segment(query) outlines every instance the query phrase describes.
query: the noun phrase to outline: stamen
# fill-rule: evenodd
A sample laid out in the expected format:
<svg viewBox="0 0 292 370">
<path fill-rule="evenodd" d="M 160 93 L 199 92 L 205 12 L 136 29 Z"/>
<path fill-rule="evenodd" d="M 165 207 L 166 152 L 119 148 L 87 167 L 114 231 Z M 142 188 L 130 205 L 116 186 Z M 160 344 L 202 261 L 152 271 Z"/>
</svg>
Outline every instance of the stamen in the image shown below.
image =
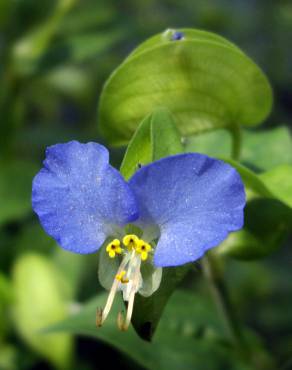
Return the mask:
<svg viewBox="0 0 292 370">
<path fill-rule="evenodd" d="M 124 270 L 119 274 L 117 274 L 115 278 L 120 281 L 120 282 L 124 284 L 129 282 L 129 279 L 128 278 L 124 278 L 125 274 L 126 276 L 126 271 Z"/>
<path fill-rule="evenodd" d="M 102 322 L 103 310 L 101 308 L 97 308 L 96 315 L 96 325 L 97 327 L 101 327 L 102 326 Z"/>
<path fill-rule="evenodd" d="M 139 238 L 134 234 L 129 234 L 123 237 L 123 244 L 130 250 L 134 250 L 132 249 L 136 248 L 138 241 L 139 243 Z"/>
<path fill-rule="evenodd" d="M 140 270 L 141 260 L 139 260 L 136 267 L 132 284 L 132 288 L 130 294 L 130 296 L 128 302 L 127 310 L 126 319 L 124 320 L 122 312 L 119 312 L 118 316 L 117 321 L 118 326 L 121 331 L 126 331 L 128 328 L 131 321 L 131 319 L 133 311 L 135 295 L 137 291 L 140 276 Z"/>
<path fill-rule="evenodd" d="M 151 245 L 147 243 L 142 240 L 139 240 L 138 244 L 137 242 L 136 252 L 140 254 L 141 256 L 141 260 L 143 261 L 147 260 L 148 256 L 148 253 L 152 251 L 152 249 Z"/>
<path fill-rule="evenodd" d="M 97 312 L 96 323 L 98 327 L 102 326 L 108 315 L 112 306 L 114 299 L 116 293 L 120 282 L 117 278 L 115 278 L 109 294 L 107 300 L 106 304 L 104 308 L 105 309 L 98 309 Z M 120 275 L 129 261 L 131 255 L 127 254 L 122 261 L 120 266 L 117 272 L 117 275 Z"/>
<path fill-rule="evenodd" d="M 115 254 L 120 254 L 122 253 L 122 249 L 120 245 L 121 244 L 119 240 L 117 239 L 115 239 L 109 243 L 106 247 L 106 251 L 108 252 L 110 258 L 113 258 L 117 255 Z"/>
<path fill-rule="evenodd" d="M 124 313 L 125 312 L 121 311 L 118 313 L 117 320 L 117 325 L 119 329 L 119 330 L 124 331 Z"/>
</svg>

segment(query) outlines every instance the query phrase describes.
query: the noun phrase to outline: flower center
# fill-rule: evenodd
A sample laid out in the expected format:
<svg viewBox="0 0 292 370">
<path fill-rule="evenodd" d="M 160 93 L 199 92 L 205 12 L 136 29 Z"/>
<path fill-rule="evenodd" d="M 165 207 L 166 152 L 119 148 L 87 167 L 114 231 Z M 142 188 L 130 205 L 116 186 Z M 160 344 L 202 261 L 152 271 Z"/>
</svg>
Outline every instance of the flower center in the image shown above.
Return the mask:
<svg viewBox="0 0 292 370">
<path fill-rule="evenodd" d="M 118 325 L 121 330 L 127 330 L 130 323 L 133 310 L 135 295 L 142 285 L 142 276 L 140 270 L 142 261 L 146 261 L 152 251 L 152 246 L 134 234 L 128 234 L 123 237 L 122 243 L 117 239 L 112 240 L 106 247 L 106 250 L 110 258 L 114 258 L 118 255 L 122 255 L 123 257 L 114 279 L 106 304 L 103 310 L 98 308 L 96 322 L 97 326 L 101 326 L 107 317 L 112 306 L 116 292 L 120 289 L 123 293 L 123 299 L 128 302 L 126 319 L 124 319 L 121 311 L 118 316 Z"/>
</svg>

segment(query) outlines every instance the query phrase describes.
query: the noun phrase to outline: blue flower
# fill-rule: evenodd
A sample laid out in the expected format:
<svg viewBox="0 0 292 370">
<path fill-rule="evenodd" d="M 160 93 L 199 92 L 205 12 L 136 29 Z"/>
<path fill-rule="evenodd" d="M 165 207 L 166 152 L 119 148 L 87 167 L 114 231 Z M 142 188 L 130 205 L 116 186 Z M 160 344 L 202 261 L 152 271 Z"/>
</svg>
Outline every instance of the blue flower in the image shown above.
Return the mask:
<svg viewBox="0 0 292 370">
<path fill-rule="evenodd" d="M 115 292 L 122 289 L 124 298 L 128 303 L 127 320 L 119 325 L 125 329 L 129 324 L 132 311 L 135 293 L 143 290 L 143 278 L 140 271 L 142 263 L 150 263 L 156 267 L 152 270 L 158 280 L 161 279 L 161 267 L 176 266 L 195 261 L 204 255 L 207 250 L 216 246 L 226 238 L 229 232 L 240 229 L 243 225 L 243 209 L 245 205 L 244 187 L 237 171 L 228 164 L 201 154 L 193 153 L 171 156 L 141 167 L 127 183 L 118 171 L 109 164 L 109 154 L 106 148 L 96 143 L 81 144 L 75 140 L 65 144 L 58 144 L 47 148 L 44 166 L 33 180 L 32 200 L 33 208 L 38 215 L 43 228 L 66 250 L 82 254 L 95 252 L 104 245 L 109 259 L 121 259 L 105 309 L 99 313 L 99 324 L 104 321 L 111 306 Z M 136 226 L 139 233 L 126 234 L 125 227 L 130 224 Z M 157 289 L 160 283 L 156 283 L 153 289 Z"/>
</svg>

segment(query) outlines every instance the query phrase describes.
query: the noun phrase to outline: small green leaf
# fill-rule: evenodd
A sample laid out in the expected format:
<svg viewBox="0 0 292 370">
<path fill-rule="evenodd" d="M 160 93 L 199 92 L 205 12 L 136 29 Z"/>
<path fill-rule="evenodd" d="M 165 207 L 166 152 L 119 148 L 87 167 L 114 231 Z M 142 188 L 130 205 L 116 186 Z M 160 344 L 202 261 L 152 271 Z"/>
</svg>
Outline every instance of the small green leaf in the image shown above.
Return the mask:
<svg viewBox="0 0 292 370">
<path fill-rule="evenodd" d="M 144 119 L 143 119 L 132 138 L 129 144 L 124 158 L 120 170 L 124 177 L 128 179 L 136 172 L 140 165 L 145 165 L 154 161 L 170 155 L 177 154 L 183 152 L 183 147 L 181 143 L 181 138 L 175 126 L 175 122 L 173 117 L 169 111 L 165 109 L 156 110 Z"/>
<path fill-rule="evenodd" d="M 245 224 L 243 229 L 237 232 L 231 233 L 228 237 L 215 251 L 217 253 L 231 256 L 232 257 L 245 260 L 256 259 L 267 256 L 279 248 L 291 230 L 292 224 L 292 209 L 275 199 L 266 199 L 260 198 L 251 200 L 247 205 L 245 209 Z"/>
<path fill-rule="evenodd" d="M 262 122 L 270 111 L 272 102 L 272 95 L 270 86 L 266 78 L 258 67 L 241 51 L 235 46 L 217 35 L 196 30 L 182 29 L 185 35 L 184 39 L 177 41 L 171 41 L 169 36 L 162 34 L 156 36 L 138 47 L 113 73 L 105 85 L 100 99 L 99 112 L 99 126 L 102 133 L 109 142 L 116 145 L 128 143 L 140 120 L 157 108 L 164 107 L 170 110 L 174 115 L 177 123 L 177 127 L 182 135 L 186 136 L 214 129 L 225 128 L 231 129 L 235 125 L 253 126 Z"/>
<path fill-rule="evenodd" d="M 140 165 L 144 165 L 150 163 L 152 159 L 152 155 L 151 130 L 151 126 L 152 114 L 148 116 L 141 122 L 133 136 L 128 146 L 124 157 L 121 166 L 120 171 L 125 178 L 128 179 L 136 172 Z"/>
<path fill-rule="evenodd" d="M 72 337 L 70 335 L 61 333 L 53 334 L 44 334 L 39 331 L 44 327 L 50 325 L 65 318 L 68 314 L 68 306 L 66 294 L 63 289 L 64 285 L 62 280 L 62 276 L 52 263 L 46 258 L 36 254 L 27 254 L 19 258 L 16 262 L 13 271 L 14 306 L 13 315 L 14 322 L 17 330 L 26 343 L 34 349 L 38 353 L 46 358 L 59 369 L 67 369 L 71 360 L 73 345 Z"/>
</svg>

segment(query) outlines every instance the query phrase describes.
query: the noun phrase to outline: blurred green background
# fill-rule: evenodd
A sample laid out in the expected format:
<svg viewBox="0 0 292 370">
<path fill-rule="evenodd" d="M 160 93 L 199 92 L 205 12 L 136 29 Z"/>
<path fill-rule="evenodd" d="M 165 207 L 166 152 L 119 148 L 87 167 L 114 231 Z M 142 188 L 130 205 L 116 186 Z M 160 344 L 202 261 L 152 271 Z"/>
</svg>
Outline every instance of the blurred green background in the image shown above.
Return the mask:
<svg viewBox="0 0 292 370">
<path fill-rule="evenodd" d="M 183 291 L 174 296 L 165 314 L 155 344 L 146 345 L 132 333 L 125 339 L 118 334 L 116 338 L 114 321 L 98 341 L 81 336 L 74 340 L 68 333 L 45 338 L 38 330 L 64 318 L 71 312 L 78 312 L 80 302 L 85 302 L 102 290 L 97 283 L 97 255 L 77 256 L 64 252 L 44 233 L 31 209 L 30 198 L 32 177 L 40 168 L 46 146 L 71 140 L 104 142 L 98 133 L 97 108 L 102 86 L 110 74 L 123 60 L 132 49 L 147 38 L 168 28 L 184 27 L 197 28 L 215 32 L 234 42 L 248 54 L 266 73 L 274 90 L 274 110 L 262 127 L 288 127 L 278 135 L 277 150 L 286 162 L 291 162 L 291 139 L 287 130 L 292 121 L 292 51 L 290 45 L 292 38 L 292 2 L 282 0 L 182 0 L 178 1 L 126 0 L 122 2 L 111 0 L 0 0 L 0 264 L 0 370 L 52 369 L 93 370 L 117 365 L 121 369 L 139 369 L 144 367 L 152 369 L 249 369 L 228 355 L 228 348 L 220 349 L 215 345 L 216 329 L 221 326 L 198 268 L 194 268 L 182 284 Z M 291 270 L 292 260 L 291 241 L 285 239 L 281 248 L 263 261 L 246 263 L 229 260 L 223 268 L 237 314 L 248 327 L 260 355 L 262 351 L 275 357 L 282 370 L 292 369 L 292 287 Z M 118 165 L 122 159 L 123 149 L 112 149 L 113 164 Z M 191 294 L 195 304 L 191 311 L 182 308 Z M 262 161 L 269 164 L 274 160 L 267 147 Z M 207 329 L 209 339 L 203 345 L 198 340 Z M 164 326 L 171 333 L 167 342 L 163 335 Z M 116 343 L 125 341 L 124 346 Z"/>
</svg>

